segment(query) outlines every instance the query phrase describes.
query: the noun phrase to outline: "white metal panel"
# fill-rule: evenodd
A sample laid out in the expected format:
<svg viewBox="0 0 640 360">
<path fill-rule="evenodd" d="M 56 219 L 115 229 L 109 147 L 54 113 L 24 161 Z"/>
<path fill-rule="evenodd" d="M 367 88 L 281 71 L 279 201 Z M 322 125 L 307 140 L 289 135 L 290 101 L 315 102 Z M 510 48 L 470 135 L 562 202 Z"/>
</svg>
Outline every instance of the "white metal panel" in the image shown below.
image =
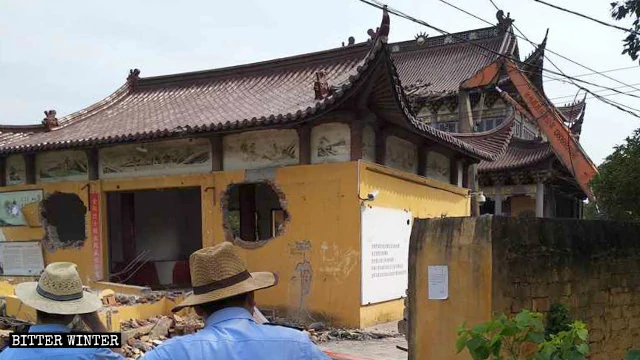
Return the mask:
<svg viewBox="0 0 640 360">
<path fill-rule="evenodd" d="M 412 223 L 412 215 L 410 211 L 386 208 L 364 206 L 361 213 L 362 269 L 362 305 L 398 299 L 405 296 L 408 283 L 408 263 L 409 241 Z"/>
</svg>

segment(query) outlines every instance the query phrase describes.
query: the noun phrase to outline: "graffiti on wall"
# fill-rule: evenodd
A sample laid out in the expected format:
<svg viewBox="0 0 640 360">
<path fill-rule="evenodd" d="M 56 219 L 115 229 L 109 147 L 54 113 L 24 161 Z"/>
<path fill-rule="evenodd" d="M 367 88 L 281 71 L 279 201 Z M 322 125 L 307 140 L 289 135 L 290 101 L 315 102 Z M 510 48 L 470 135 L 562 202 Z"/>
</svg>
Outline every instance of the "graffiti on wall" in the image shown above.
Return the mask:
<svg viewBox="0 0 640 360">
<path fill-rule="evenodd" d="M 359 254 L 357 250 L 340 248 L 335 242 L 330 245 L 326 242 L 323 242 L 321 246 L 322 265 L 318 271 L 323 275 L 329 277 L 339 282 L 343 281 L 350 275 L 357 265 Z"/>
<path fill-rule="evenodd" d="M 444 155 L 433 151 L 429 151 L 427 158 L 427 177 L 443 182 L 448 183 L 450 182 L 450 162 L 448 157 Z"/>
<path fill-rule="evenodd" d="M 0 226 L 26 226 L 30 224 L 25 214 L 23 208 L 28 205 L 40 202 L 43 198 L 43 190 L 27 190 L 21 191 L 4 192 L 0 193 Z"/>
<path fill-rule="evenodd" d="M 295 308 L 295 313 L 290 315 L 297 317 L 304 316 L 306 309 L 306 298 L 310 295 L 313 278 L 313 269 L 311 264 L 307 257 L 309 252 L 311 251 L 311 243 L 308 239 L 291 243 L 289 243 L 290 254 L 296 256 L 301 256 L 301 260 L 296 263 L 293 274 L 290 279 L 289 288 L 289 301 Z"/>
</svg>

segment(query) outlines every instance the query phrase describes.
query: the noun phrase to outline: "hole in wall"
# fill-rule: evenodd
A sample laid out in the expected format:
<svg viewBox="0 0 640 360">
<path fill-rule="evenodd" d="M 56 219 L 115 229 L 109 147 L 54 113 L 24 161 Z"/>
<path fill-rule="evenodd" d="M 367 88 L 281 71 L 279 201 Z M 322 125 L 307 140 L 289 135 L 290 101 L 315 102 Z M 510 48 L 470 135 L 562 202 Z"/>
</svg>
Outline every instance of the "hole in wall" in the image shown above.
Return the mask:
<svg viewBox="0 0 640 360">
<path fill-rule="evenodd" d="M 268 181 L 240 183 L 229 185 L 223 194 L 221 203 L 223 211 L 223 225 L 227 241 L 231 241 L 235 244 L 245 248 L 256 248 L 262 246 L 267 242 L 282 234 L 289 219 L 284 193 L 277 188 L 274 184 Z"/>
<path fill-rule="evenodd" d="M 52 251 L 57 249 L 78 248 L 83 246 L 86 239 L 86 229 L 85 218 L 87 209 L 82 200 L 75 193 L 70 193 L 54 192 L 46 197 L 41 203 L 40 208 L 41 222 L 45 232 L 43 243 L 48 250 Z"/>
</svg>

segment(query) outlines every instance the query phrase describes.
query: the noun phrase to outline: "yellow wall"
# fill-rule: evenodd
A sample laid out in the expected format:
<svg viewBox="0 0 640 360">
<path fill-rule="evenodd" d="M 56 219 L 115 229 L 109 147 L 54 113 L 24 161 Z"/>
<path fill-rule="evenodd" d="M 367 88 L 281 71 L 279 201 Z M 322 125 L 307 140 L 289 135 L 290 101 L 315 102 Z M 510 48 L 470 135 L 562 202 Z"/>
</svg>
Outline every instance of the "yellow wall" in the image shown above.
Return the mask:
<svg viewBox="0 0 640 360">
<path fill-rule="evenodd" d="M 285 195 L 285 203 L 290 219 L 282 234 L 259 248 L 240 250 L 251 271 L 275 271 L 281 280 L 278 286 L 258 293 L 258 304 L 263 308 L 277 308 L 281 315 L 298 316 L 308 320 L 323 320 L 346 326 L 358 327 L 401 318 L 403 301 L 399 300 L 360 308 L 361 275 L 360 226 L 360 201 L 358 197 L 358 182 L 361 196 L 373 190 L 379 190 L 378 198 L 368 205 L 411 210 L 415 217 L 431 217 L 468 215 L 469 201 L 465 190 L 392 169 L 364 162 L 339 163 L 284 167 L 276 169 L 273 184 Z M 210 246 L 225 241 L 221 200 L 229 184 L 245 181 L 246 171 L 238 170 L 198 175 L 145 177 L 91 181 L 91 191 L 101 191 L 103 270 L 107 275 L 108 265 L 108 243 L 105 192 L 197 186 L 201 188 L 203 246 Z M 87 213 L 87 240 L 81 249 L 60 250 L 45 254 L 45 263 L 56 261 L 71 261 L 77 263 L 83 280 L 89 285 L 94 279 L 90 217 Z M 87 205 L 89 182 L 64 182 L 4 188 L 3 191 L 40 188 L 45 189 L 45 194 L 57 191 L 76 193 Z M 3 228 L 8 240 L 33 240 L 42 238 L 42 228 Z M 302 279 L 298 270 L 305 260 L 311 265 L 312 273 L 308 296 L 303 296 Z M 303 247 L 306 240 L 311 244 L 310 248 Z"/>
<path fill-rule="evenodd" d="M 468 353 L 456 355 L 457 328 L 465 322 L 470 326 L 490 320 L 492 313 L 492 252 L 490 231 L 483 231 L 490 223 L 490 218 L 462 218 L 439 220 L 424 220 L 415 224 L 413 228 L 410 251 L 410 275 L 409 328 L 410 360 L 434 359 L 443 360 L 470 359 Z M 444 265 L 448 266 L 448 275 L 449 297 L 445 300 L 428 300 L 427 273 L 428 266 Z M 475 222 L 485 221 L 485 228 Z"/>
<path fill-rule="evenodd" d="M 530 197 L 526 196 L 511 196 L 510 199 L 511 212 L 511 216 L 518 217 L 522 213 L 526 211 L 532 212 L 531 211 L 535 214 L 536 208 L 536 202 L 535 198 Z"/>
<path fill-rule="evenodd" d="M 379 192 L 375 200 L 366 203 L 366 205 L 399 209 L 405 209 L 411 211 L 414 218 L 429 218 L 445 216 L 468 216 L 470 211 L 470 199 L 467 195 L 468 190 L 430 179 L 374 164 L 363 162 L 359 165 L 361 169 L 360 179 L 361 183 L 360 195 L 363 199 L 369 193 L 375 191 Z M 404 304 L 402 299 L 383 303 L 363 306 L 361 310 L 361 326 L 364 327 L 387 321 L 400 320 L 403 315 Z"/>
</svg>

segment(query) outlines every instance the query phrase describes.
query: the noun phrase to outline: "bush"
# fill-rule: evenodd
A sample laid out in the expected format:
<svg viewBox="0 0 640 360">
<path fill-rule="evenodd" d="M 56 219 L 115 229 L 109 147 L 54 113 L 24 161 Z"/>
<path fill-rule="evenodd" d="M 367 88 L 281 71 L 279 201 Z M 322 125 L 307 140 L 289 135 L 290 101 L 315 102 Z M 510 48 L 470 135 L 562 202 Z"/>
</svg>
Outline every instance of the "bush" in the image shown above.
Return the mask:
<svg viewBox="0 0 640 360">
<path fill-rule="evenodd" d="M 551 306 L 549 311 L 547 315 L 547 323 L 545 329 L 545 336 L 548 341 L 551 335 L 556 335 L 562 331 L 566 331 L 570 330 L 571 323 L 571 319 L 569 315 L 569 311 L 566 305 L 557 303 Z"/>
<path fill-rule="evenodd" d="M 474 360 L 484 359 L 501 360 L 518 360 L 522 359 L 541 360 L 581 360 L 586 359 L 589 352 L 588 343 L 588 331 L 584 323 L 578 321 L 568 324 L 567 330 L 562 330 L 555 334 L 550 334 L 545 340 L 545 329 L 542 323 L 542 314 L 523 310 L 510 320 L 505 315 L 501 315 L 486 323 L 467 329 L 465 323 L 458 329 L 458 339 L 456 345 L 458 354 L 466 348 Z"/>
</svg>

